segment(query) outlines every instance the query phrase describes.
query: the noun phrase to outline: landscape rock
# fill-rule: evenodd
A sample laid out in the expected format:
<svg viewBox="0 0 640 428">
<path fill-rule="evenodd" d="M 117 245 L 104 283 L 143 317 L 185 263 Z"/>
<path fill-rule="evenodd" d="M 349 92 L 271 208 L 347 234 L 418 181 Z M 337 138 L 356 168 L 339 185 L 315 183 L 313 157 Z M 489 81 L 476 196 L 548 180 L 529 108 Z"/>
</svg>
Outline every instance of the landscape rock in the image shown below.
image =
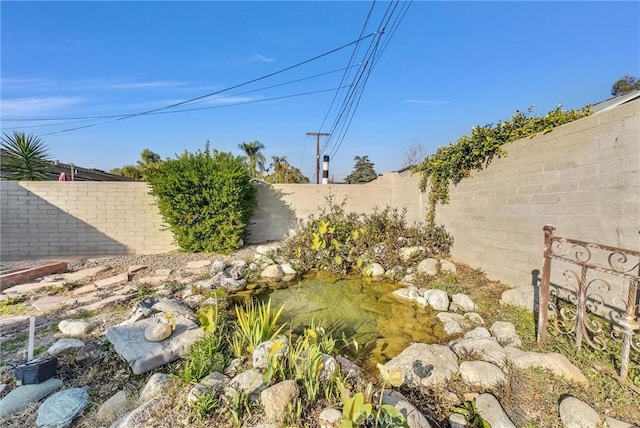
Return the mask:
<svg viewBox="0 0 640 428">
<path fill-rule="evenodd" d="M 278 281 L 282 279 L 284 275 L 280 266 L 276 264 L 272 264 L 265 267 L 261 273 L 261 278 L 273 281 Z"/>
<path fill-rule="evenodd" d="M 453 304 L 455 305 L 456 309 L 460 308 L 459 309 L 464 312 L 472 312 L 476 310 L 476 306 L 472 299 L 468 295 L 460 293 L 457 293 L 450 296 Z"/>
<path fill-rule="evenodd" d="M 152 304 L 151 309 L 154 311 L 183 315 L 189 317 L 193 315 L 194 311 L 181 302 L 175 299 L 167 298 L 159 298 L 156 302 Z"/>
<path fill-rule="evenodd" d="M 282 422 L 287 413 L 289 403 L 293 403 L 297 398 L 299 394 L 298 388 L 294 380 L 285 380 L 263 390 L 260 394 L 261 400 L 264 410 L 267 422 Z"/>
<path fill-rule="evenodd" d="M 559 353 L 547 353 L 525 352 L 509 360 L 515 367 L 527 369 L 533 367 L 540 367 L 549 370 L 556 375 L 563 377 L 568 380 L 578 383 L 585 386 L 589 384 L 588 380 L 577 367 L 570 362 L 565 356 Z"/>
<path fill-rule="evenodd" d="M 417 302 L 419 296 L 417 290 L 414 288 L 402 288 L 393 291 L 392 294 L 394 296 L 401 300 L 403 300 Z"/>
<path fill-rule="evenodd" d="M 214 276 L 222 272 L 223 272 L 226 267 L 226 263 L 222 260 L 217 259 L 212 262 L 211 266 L 210 271 L 211 276 Z"/>
<path fill-rule="evenodd" d="M 507 290 L 503 292 L 501 297 L 500 304 L 514 306 L 524 308 L 529 310 L 533 312 L 534 308 L 535 290 L 532 286 L 525 286 Z"/>
<path fill-rule="evenodd" d="M 489 329 L 492 334 L 503 347 L 510 346 L 521 347 L 521 340 L 518 335 L 516 331 L 515 326 L 511 322 L 495 321 Z"/>
<path fill-rule="evenodd" d="M 64 338 L 60 339 L 48 348 L 47 353 L 53 356 L 58 356 L 78 351 L 81 348 L 85 346 L 84 342 L 78 339 L 70 338 Z"/>
<path fill-rule="evenodd" d="M 503 348 L 498 343 L 496 339 L 492 337 L 490 338 L 478 337 L 480 338 L 462 338 L 455 341 L 450 345 L 452 350 L 461 358 L 469 358 L 478 359 L 496 364 L 501 368 L 505 366 L 505 362 L 507 359 L 507 355 Z"/>
<path fill-rule="evenodd" d="M 107 422 L 112 422 L 124 414 L 124 409 L 126 409 L 130 400 L 129 392 L 122 390 L 114 394 L 101 405 L 97 411 L 96 416 L 99 420 Z"/>
<path fill-rule="evenodd" d="M 144 337 L 147 341 L 152 342 L 160 342 L 171 336 L 173 331 L 171 325 L 164 323 L 158 323 L 147 326 L 144 332 Z"/>
<path fill-rule="evenodd" d="M 94 344 L 90 343 L 78 349 L 76 356 L 76 361 L 81 362 L 88 362 L 95 361 L 101 358 L 103 354 L 102 349 L 98 346 Z"/>
<path fill-rule="evenodd" d="M 472 324 L 477 325 L 484 325 L 485 323 L 484 318 L 483 320 L 482 316 L 475 312 L 468 312 L 464 314 L 464 319 L 468 321 Z"/>
<path fill-rule="evenodd" d="M 486 394 L 480 394 L 476 399 L 476 408 L 478 413 L 484 420 L 488 422 L 491 428 L 516 428 L 505 412 L 498 400 L 493 395 L 484 393 Z"/>
<path fill-rule="evenodd" d="M 609 417 L 605 417 L 604 427 L 607 428 L 640 428 L 640 426 L 620 420 Z"/>
<path fill-rule="evenodd" d="M 431 428 L 429 423 L 422 413 L 413 405 L 400 393 L 396 391 L 385 391 L 382 398 L 383 404 L 391 405 L 397 410 L 406 418 L 409 428 Z"/>
<path fill-rule="evenodd" d="M 431 386 L 440 385 L 446 383 L 454 373 L 458 373 L 459 369 L 456 355 L 447 347 L 442 345 L 432 345 L 420 343 L 414 343 L 401 352 L 399 355 L 393 358 L 384 365 L 388 371 L 398 370 L 402 373 L 403 383 L 409 387 Z"/>
<path fill-rule="evenodd" d="M 260 369 L 264 369 L 268 366 L 270 357 L 270 353 L 273 345 L 277 342 L 282 344 L 281 348 L 274 355 L 283 356 L 288 352 L 288 340 L 284 337 L 280 337 L 275 339 L 274 339 L 263 342 L 257 346 L 256 346 L 252 355 L 252 360 L 253 368 Z"/>
<path fill-rule="evenodd" d="M 459 413 L 451 413 L 448 419 L 450 428 L 467 428 L 467 422 L 465 416 Z"/>
<path fill-rule="evenodd" d="M 436 317 L 440 322 L 444 324 L 450 321 L 453 321 L 461 325 L 465 324 L 465 319 L 463 315 L 455 313 L 449 312 L 441 312 L 436 315 Z"/>
<path fill-rule="evenodd" d="M 72 388 L 57 392 L 46 399 L 38 408 L 37 413 L 36 425 L 40 428 L 61 428 L 69 426 L 72 422 L 89 404 L 89 395 L 88 393 L 89 387 L 83 387 L 81 388 Z"/>
<path fill-rule="evenodd" d="M 154 412 L 155 408 L 161 404 L 163 398 L 157 396 L 144 403 L 113 423 L 110 428 L 135 428 L 146 427 L 150 415 Z"/>
<path fill-rule="evenodd" d="M 290 263 L 282 263 L 281 262 L 280 267 L 282 271 L 285 276 L 292 275 L 294 276 L 297 275 L 297 271 L 292 267 Z"/>
<path fill-rule="evenodd" d="M 96 321 L 85 320 L 81 319 L 66 319 L 68 320 L 63 320 L 58 324 L 58 328 L 64 335 L 69 336 L 83 336 L 90 333 L 99 325 Z"/>
<path fill-rule="evenodd" d="M 235 376 L 230 382 L 230 386 L 235 389 L 246 394 L 248 396 L 260 393 L 266 385 L 264 384 L 262 373 L 256 369 L 250 369 Z"/>
<path fill-rule="evenodd" d="M 145 402 L 161 394 L 163 389 L 168 383 L 170 379 L 170 375 L 163 373 L 158 372 L 153 374 L 147 381 L 141 392 L 140 391 L 139 400 L 141 402 Z"/>
<path fill-rule="evenodd" d="M 319 376 L 321 380 L 325 381 L 329 381 L 336 370 L 338 369 L 339 365 L 337 361 L 333 356 L 328 354 L 322 353 L 321 358 L 323 366 Z"/>
<path fill-rule="evenodd" d="M 199 271 L 205 268 L 209 268 L 212 264 L 213 263 L 209 260 L 201 260 L 197 261 L 192 261 L 188 263 L 187 264 L 185 268 L 188 270 L 192 270 Z"/>
<path fill-rule="evenodd" d="M 223 393 L 226 386 L 229 384 L 230 380 L 228 376 L 218 372 L 213 372 L 204 378 L 198 383 L 191 388 L 186 399 L 191 403 L 197 402 L 198 398 L 204 395 L 211 394 L 219 395 Z"/>
<path fill-rule="evenodd" d="M 460 365 L 459 371 L 461 379 L 466 383 L 473 386 L 483 388 L 492 389 L 505 384 L 507 379 L 505 373 L 497 366 L 491 363 L 483 361 L 463 361 Z"/>
<path fill-rule="evenodd" d="M 417 271 L 419 274 L 430 275 L 432 276 L 437 274 L 438 262 L 435 258 L 428 258 L 423 260 L 419 263 L 417 267 Z"/>
<path fill-rule="evenodd" d="M 463 328 L 458 322 L 451 320 L 449 321 L 448 321 L 443 324 L 443 328 L 444 332 L 448 335 L 463 333 Z"/>
<path fill-rule="evenodd" d="M 27 405 L 31 403 L 35 403 L 42 399 L 61 387 L 63 384 L 62 380 L 55 378 L 51 378 L 41 383 L 19 386 L 8 393 L 0 402 L 0 418 L 5 418 L 10 415 L 19 411 Z"/>
<path fill-rule="evenodd" d="M 112 288 L 125 283 L 129 281 L 129 276 L 128 272 L 125 272 L 114 276 L 99 280 L 94 282 L 95 286 L 99 289 L 105 289 Z"/>
<path fill-rule="evenodd" d="M 140 264 L 135 264 L 137 265 L 132 265 L 127 268 L 127 272 L 130 274 L 133 274 L 138 272 L 144 269 L 147 269 L 148 267 L 148 266 Z"/>
<path fill-rule="evenodd" d="M 477 327 L 474 329 L 469 331 L 464 334 L 464 338 L 489 338 L 491 337 L 491 333 L 484 327 Z"/>
<path fill-rule="evenodd" d="M 318 424 L 320 428 L 339 428 L 342 418 L 342 413 L 340 410 L 330 407 L 332 408 L 326 408 L 321 411 L 318 417 Z"/>
<path fill-rule="evenodd" d="M 363 275 L 366 277 L 380 277 L 384 275 L 385 271 L 385 269 L 378 263 L 372 263 L 365 267 L 363 271 Z"/>
<path fill-rule="evenodd" d="M 91 268 L 83 269 L 75 272 L 65 273 L 61 275 L 67 283 L 72 283 L 79 282 L 85 279 L 90 278 L 98 274 L 106 271 L 110 269 L 110 267 L 105 265 L 102 265 Z"/>
<path fill-rule="evenodd" d="M 597 412 L 584 402 L 574 397 L 566 397 L 559 403 L 559 414 L 564 428 L 596 428 L 601 426 L 600 418 Z"/>
<path fill-rule="evenodd" d="M 192 344 L 204 334 L 203 330 L 192 321 L 181 315 L 177 315 L 175 328 L 171 336 L 161 342 L 150 342 L 145 339 L 144 334 L 148 326 L 160 322 L 161 318 L 165 318 L 164 314 L 157 314 L 149 318 L 141 320 L 127 326 L 116 326 L 109 329 L 106 334 L 107 339 L 113 344 L 116 352 L 128 362 L 134 374 L 141 374 L 182 357 L 186 356 L 190 350 Z"/>
<path fill-rule="evenodd" d="M 449 307 L 449 299 L 447 294 L 445 291 L 437 289 L 431 289 L 424 292 L 424 296 L 431 307 L 436 310 L 441 311 L 447 311 Z"/>
<path fill-rule="evenodd" d="M 442 260 L 440 263 L 440 271 L 442 272 L 449 273 L 454 275 L 457 273 L 457 269 L 455 265 L 451 262 L 447 260 Z"/>
<path fill-rule="evenodd" d="M 335 357 L 336 361 L 339 365 L 341 374 L 347 379 L 357 378 L 363 378 L 363 374 L 361 368 L 357 364 L 342 356 L 336 355 Z"/>
</svg>

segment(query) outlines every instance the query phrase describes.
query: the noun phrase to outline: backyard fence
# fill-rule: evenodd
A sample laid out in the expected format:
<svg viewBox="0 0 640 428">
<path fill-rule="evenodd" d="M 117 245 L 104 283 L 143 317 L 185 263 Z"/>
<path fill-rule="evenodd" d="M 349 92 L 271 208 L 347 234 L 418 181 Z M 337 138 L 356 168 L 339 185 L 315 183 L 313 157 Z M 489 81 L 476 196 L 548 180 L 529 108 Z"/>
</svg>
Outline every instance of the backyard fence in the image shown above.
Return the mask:
<svg viewBox="0 0 640 428">
<path fill-rule="evenodd" d="M 543 345 L 546 338 L 549 310 L 553 315 L 553 328 L 558 333 L 575 335 L 575 345 L 579 351 L 582 347 L 583 342 L 595 349 L 604 350 L 614 343 L 622 341 L 619 373 L 621 379 L 626 380 L 631 350 L 640 351 L 640 338 L 636 331 L 640 329 L 640 251 L 631 250 L 584 241 L 554 236 L 555 226 L 548 225 L 544 227 L 544 260 L 539 298 L 538 344 Z M 563 267 L 561 284 L 551 287 L 552 260 L 558 260 Z M 609 334 L 604 327 L 606 320 L 589 314 L 608 312 L 612 327 Z M 550 302 L 550 296 L 556 298 Z M 559 299 L 564 292 L 564 299 Z"/>
</svg>

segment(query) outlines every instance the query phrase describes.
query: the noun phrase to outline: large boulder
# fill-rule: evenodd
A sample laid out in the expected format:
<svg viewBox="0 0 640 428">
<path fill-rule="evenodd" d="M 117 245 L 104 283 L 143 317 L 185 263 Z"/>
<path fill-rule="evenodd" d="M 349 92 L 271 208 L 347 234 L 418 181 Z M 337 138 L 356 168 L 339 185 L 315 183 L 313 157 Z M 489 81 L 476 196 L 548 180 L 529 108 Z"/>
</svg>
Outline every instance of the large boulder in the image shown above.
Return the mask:
<svg viewBox="0 0 640 428">
<path fill-rule="evenodd" d="M 456 355 L 447 347 L 442 345 L 432 345 L 421 343 L 414 343 L 401 352 L 399 355 L 393 358 L 384 365 L 388 371 L 399 370 L 402 375 L 403 383 L 410 387 L 416 388 L 422 386 L 432 386 L 445 384 L 451 378 L 453 374 L 458 373 L 459 369 Z"/>
<path fill-rule="evenodd" d="M 533 367 L 538 367 L 546 369 L 556 375 L 585 386 L 589 385 L 589 381 L 576 366 L 571 363 L 565 356 L 559 353 L 548 353 L 524 352 L 509 360 L 515 367 L 525 369 Z"/>
</svg>

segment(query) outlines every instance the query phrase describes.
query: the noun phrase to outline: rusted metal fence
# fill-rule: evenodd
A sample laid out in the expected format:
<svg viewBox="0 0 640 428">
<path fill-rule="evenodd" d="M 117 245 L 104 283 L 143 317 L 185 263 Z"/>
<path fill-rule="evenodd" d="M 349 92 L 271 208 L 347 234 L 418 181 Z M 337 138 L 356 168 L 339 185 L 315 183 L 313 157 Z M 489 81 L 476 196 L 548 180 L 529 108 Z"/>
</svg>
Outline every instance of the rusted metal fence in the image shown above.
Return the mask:
<svg viewBox="0 0 640 428">
<path fill-rule="evenodd" d="M 553 311 L 553 325 L 557 332 L 565 334 L 575 334 L 575 346 L 580 350 L 583 342 L 596 349 L 606 349 L 611 340 L 618 341 L 622 340 L 622 347 L 619 372 L 622 379 L 626 379 L 631 351 L 640 352 L 640 337 L 636 332 L 640 327 L 640 251 L 631 250 L 578 240 L 554 236 L 555 227 L 551 225 L 544 225 L 544 261 L 539 295 L 538 344 L 543 345 L 546 338 L 549 310 Z M 552 260 L 558 260 L 575 267 L 564 270 L 562 286 L 550 291 Z M 587 315 L 601 312 L 605 304 L 610 307 L 611 321 L 613 325 L 609 334 L 604 334 L 603 319 Z M 565 301 L 566 305 L 562 307 L 556 302 L 549 301 L 550 295 L 558 298 L 561 290 L 566 294 Z M 628 282 L 627 292 L 624 291 Z"/>
</svg>

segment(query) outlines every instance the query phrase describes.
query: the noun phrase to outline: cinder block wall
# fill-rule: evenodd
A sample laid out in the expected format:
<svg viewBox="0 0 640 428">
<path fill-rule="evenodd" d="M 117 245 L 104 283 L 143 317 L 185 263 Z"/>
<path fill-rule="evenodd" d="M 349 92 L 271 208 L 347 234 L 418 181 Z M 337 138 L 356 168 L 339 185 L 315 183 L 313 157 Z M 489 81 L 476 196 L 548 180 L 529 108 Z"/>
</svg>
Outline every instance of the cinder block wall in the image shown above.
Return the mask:
<svg viewBox="0 0 640 428">
<path fill-rule="evenodd" d="M 532 285 L 532 271 L 542 267 L 543 227 L 547 223 L 557 227 L 556 235 L 632 249 L 640 250 L 640 101 L 635 101 L 615 108 L 562 126 L 547 134 L 517 141 L 507 146 L 508 157 L 494 160 L 486 170 L 477 173 L 451 190 L 451 203 L 437 208 L 437 222 L 444 224 L 455 239 L 452 255 L 474 267 L 481 268 L 491 277 L 513 286 Z"/>
<path fill-rule="evenodd" d="M 383 209 L 387 206 L 407 209 L 406 218 L 409 224 L 424 220 L 426 213 L 426 195 L 418 190 L 419 177 L 408 173 L 388 173 L 369 183 L 358 185 L 332 185 L 258 184 L 258 203 L 251 222 L 248 242 L 257 243 L 283 239 L 296 224 L 296 220 L 307 219 L 311 214 L 319 212 L 322 207 L 328 207 L 330 199 L 337 204 L 345 203 L 344 209 L 348 212 L 363 213 L 370 213 L 377 209 Z"/>
<path fill-rule="evenodd" d="M 163 229 L 161 217 L 145 183 L 115 182 L 27 182 L 1 181 L 0 186 L 0 229 L 1 255 L 3 259 L 40 256 L 150 253 L 167 252 L 176 249 L 171 233 Z"/>
</svg>

